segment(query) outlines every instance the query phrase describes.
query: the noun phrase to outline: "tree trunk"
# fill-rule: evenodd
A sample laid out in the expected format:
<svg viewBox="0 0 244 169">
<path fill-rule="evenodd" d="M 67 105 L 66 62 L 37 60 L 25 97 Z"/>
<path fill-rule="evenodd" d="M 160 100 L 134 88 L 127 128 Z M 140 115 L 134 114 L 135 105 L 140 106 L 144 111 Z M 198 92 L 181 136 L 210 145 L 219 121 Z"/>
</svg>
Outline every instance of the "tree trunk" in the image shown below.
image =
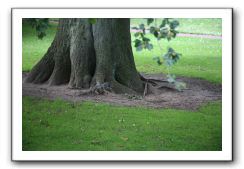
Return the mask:
<svg viewBox="0 0 244 169">
<path fill-rule="evenodd" d="M 25 82 L 34 83 L 47 83 L 50 85 L 59 85 L 68 83 L 70 88 L 88 88 L 99 93 L 103 93 L 104 90 L 110 90 L 116 93 L 133 93 L 142 94 L 144 90 L 144 83 L 136 69 L 131 46 L 130 27 L 130 19 L 97 19 L 95 24 L 90 24 L 88 19 L 60 19 L 56 35 L 46 54 L 32 70 L 28 76 Z"/>
<path fill-rule="evenodd" d="M 89 24 L 88 19 L 73 19 L 73 24 L 70 30 L 70 34 L 71 38 L 70 43 L 70 50 L 71 70 L 71 74 L 69 84 L 70 87 L 75 88 L 89 88 L 92 77 L 94 74 L 95 69 L 96 65 L 95 60 L 96 62 L 95 52 L 93 43 L 92 26 L 93 25 Z"/>
</svg>

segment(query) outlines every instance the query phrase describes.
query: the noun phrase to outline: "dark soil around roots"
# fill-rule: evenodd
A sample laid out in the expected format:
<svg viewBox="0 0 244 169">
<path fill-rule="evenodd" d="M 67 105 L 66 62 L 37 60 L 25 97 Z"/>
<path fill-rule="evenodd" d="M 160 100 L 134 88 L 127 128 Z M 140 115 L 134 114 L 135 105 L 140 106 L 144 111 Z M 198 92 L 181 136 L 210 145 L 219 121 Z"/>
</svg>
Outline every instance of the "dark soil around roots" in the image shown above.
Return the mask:
<svg viewBox="0 0 244 169">
<path fill-rule="evenodd" d="M 161 90 L 160 93 L 154 94 L 149 94 L 144 97 L 127 94 L 122 94 L 106 93 L 102 95 L 91 94 L 86 90 L 82 90 L 72 89 L 68 88 L 68 85 L 53 86 L 49 86 L 46 84 L 41 84 L 43 85 L 28 83 L 23 83 L 22 90 L 22 96 L 32 96 L 41 98 L 52 99 L 62 99 L 74 102 L 88 101 L 108 103 L 113 105 L 134 106 L 132 107 L 139 106 L 155 108 L 169 108 L 180 109 L 195 110 L 205 103 L 213 101 L 221 100 L 222 96 L 222 85 L 217 85 L 201 79 L 195 78 L 179 77 L 178 80 L 187 83 L 187 89 L 181 92 L 171 89 L 166 88 Z M 148 75 L 144 74 L 143 76 L 147 78 L 164 79 L 164 74 L 152 74 Z M 23 73 L 23 82 L 26 77 L 29 73 Z"/>
</svg>

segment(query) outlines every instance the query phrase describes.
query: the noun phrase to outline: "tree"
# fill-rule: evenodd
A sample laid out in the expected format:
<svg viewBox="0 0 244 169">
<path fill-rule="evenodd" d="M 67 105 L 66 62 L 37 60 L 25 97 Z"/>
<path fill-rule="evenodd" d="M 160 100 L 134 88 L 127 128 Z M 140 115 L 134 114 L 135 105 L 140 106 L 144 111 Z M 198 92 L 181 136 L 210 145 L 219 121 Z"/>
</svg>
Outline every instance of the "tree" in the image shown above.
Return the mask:
<svg viewBox="0 0 244 169">
<path fill-rule="evenodd" d="M 136 69 L 132 51 L 130 33 L 130 19 L 97 19 L 95 24 L 91 24 L 90 19 L 75 19 L 60 19 L 55 37 L 51 45 L 43 57 L 31 71 L 25 81 L 29 83 L 47 83 L 50 85 L 59 85 L 68 83 L 69 87 L 83 89 L 92 88 L 98 92 L 102 92 L 104 88 L 109 89 L 116 93 L 143 93 L 145 82 Z"/>
<path fill-rule="evenodd" d="M 104 93 L 104 91 L 111 91 L 117 93 L 142 94 L 144 95 L 149 92 L 155 91 L 155 85 L 157 89 L 162 87 L 173 88 L 175 89 L 175 81 L 171 82 L 168 80 L 163 80 L 147 79 L 137 72 L 135 64 L 131 45 L 130 28 L 130 19 L 126 18 L 117 18 L 111 19 L 107 18 L 103 19 L 83 19 L 73 18 L 71 19 L 59 19 L 59 23 L 55 37 L 51 45 L 43 57 L 31 71 L 25 81 L 28 83 L 46 83 L 50 85 L 57 85 L 68 84 L 69 88 L 84 89 L 90 89 L 90 91 L 100 94 Z M 171 27 L 175 27 L 179 24 L 176 22 L 169 22 L 168 19 L 164 19 L 160 27 L 161 28 L 151 27 L 149 32 L 153 33 L 158 40 L 164 38 L 171 39 L 171 37 L 175 37 L 176 33 Z M 152 49 L 152 45 L 149 43 L 150 39 L 146 38 L 144 25 L 140 25 L 139 27 L 143 32 L 136 35 L 141 37 L 141 39 L 135 39 L 135 47 L 140 50 L 143 48 Z M 47 28 L 48 19 L 29 19 L 29 22 L 38 29 L 38 37 L 41 38 L 45 35 L 45 31 Z M 167 56 L 168 61 L 174 61 L 174 56 L 171 54 L 178 54 L 170 51 L 163 57 Z M 165 32 L 164 27 L 167 23 L 171 26 L 167 33 Z M 153 19 L 148 19 L 149 23 L 153 22 Z M 157 62 L 161 63 L 158 56 Z"/>
</svg>

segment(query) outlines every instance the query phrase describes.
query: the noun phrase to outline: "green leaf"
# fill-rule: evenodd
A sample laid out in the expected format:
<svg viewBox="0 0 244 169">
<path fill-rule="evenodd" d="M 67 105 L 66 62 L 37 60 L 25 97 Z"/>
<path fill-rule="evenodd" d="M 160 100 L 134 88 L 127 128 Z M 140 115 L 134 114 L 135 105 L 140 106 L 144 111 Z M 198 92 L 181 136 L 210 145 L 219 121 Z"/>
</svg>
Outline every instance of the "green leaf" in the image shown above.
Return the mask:
<svg viewBox="0 0 244 169">
<path fill-rule="evenodd" d="M 141 46 L 142 42 L 141 40 L 137 39 L 134 40 L 135 45 L 134 46 L 136 47 Z"/>
<path fill-rule="evenodd" d="M 148 38 L 144 37 L 141 39 L 145 42 L 149 42 L 151 40 Z"/>
<path fill-rule="evenodd" d="M 136 51 L 142 51 L 143 48 L 141 44 L 140 46 L 138 46 L 136 47 Z"/>
<path fill-rule="evenodd" d="M 174 49 L 172 48 L 168 48 L 168 53 L 170 53 L 174 52 Z"/>
<path fill-rule="evenodd" d="M 151 26 L 150 29 L 150 33 L 153 34 L 157 39 L 158 35 L 158 32 L 156 27 Z"/>
<path fill-rule="evenodd" d="M 150 33 L 152 33 L 153 34 L 156 30 L 156 28 L 152 26 L 150 28 Z"/>
<path fill-rule="evenodd" d="M 140 34 L 140 32 L 137 32 L 133 35 L 136 37 L 138 37 Z"/>
<path fill-rule="evenodd" d="M 168 28 L 164 28 L 160 29 L 160 37 L 162 38 L 166 38 L 167 37 L 169 32 Z"/>
<path fill-rule="evenodd" d="M 173 48 L 168 48 L 168 49 L 167 53 L 163 56 L 163 58 L 165 61 L 166 66 L 170 66 L 169 67 L 176 63 L 179 59 L 181 55 L 182 54 L 180 54 L 176 52 L 175 52 Z"/>
<path fill-rule="evenodd" d="M 141 29 L 143 34 L 147 33 L 145 32 L 145 28 L 144 24 L 140 24 L 139 27 L 139 29 Z"/>
<path fill-rule="evenodd" d="M 96 18 L 89 18 L 88 21 L 90 24 L 95 24 L 96 22 Z"/>
<path fill-rule="evenodd" d="M 165 59 L 165 62 L 166 66 L 171 67 L 174 63 L 174 61 L 170 59 Z"/>
<path fill-rule="evenodd" d="M 178 91 L 183 91 L 181 90 L 186 89 L 186 83 L 182 82 L 175 81 L 177 82 L 174 83 L 176 88 Z"/>
<path fill-rule="evenodd" d="M 175 81 L 176 77 L 177 76 L 168 74 L 167 77 L 167 81 L 170 83 L 174 83 L 176 80 Z"/>
<path fill-rule="evenodd" d="M 156 38 L 158 38 L 158 34 L 159 35 L 157 31 L 156 31 L 153 33 Z"/>
<path fill-rule="evenodd" d="M 153 58 L 154 61 L 155 59 L 158 65 L 162 65 L 162 63 L 159 57 L 157 56 L 156 56 L 154 57 Z"/>
<path fill-rule="evenodd" d="M 161 24 L 160 27 L 161 28 L 167 26 L 165 25 L 169 23 L 169 22 L 168 18 L 164 18 L 166 19 L 163 19 Z"/>
<path fill-rule="evenodd" d="M 144 24 L 140 24 L 139 27 L 141 30 L 144 30 L 145 28 Z"/>
<path fill-rule="evenodd" d="M 45 35 L 46 37 L 46 33 L 45 33 L 47 28 L 49 27 L 49 19 L 47 18 L 30 18 L 27 20 L 28 22 L 32 27 L 33 28 L 37 29 L 36 30 L 36 33 L 39 39 L 42 39 Z"/>
<path fill-rule="evenodd" d="M 148 18 L 147 21 L 147 25 L 149 25 L 155 20 L 152 18 Z"/>
<path fill-rule="evenodd" d="M 179 26 L 179 22 L 177 20 L 173 20 L 173 21 L 169 23 L 171 29 L 174 29 Z"/>
<path fill-rule="evenodd" d="M 153 49 L 153 45 L 149 43 L 148 44 L 147 42 L 146 47 L 149 51 Z"/>
<path fill-rule="evenodd" d="M 175 30 L 171 30 L 171 31 L 173 35 L 173 37 L 174 39 L 179 32 Z"/>
<path fill-rule="evenodd" d="M 46 34 L 45 32 L 37 32 L 37 35 L 39 39 L 44 39 L 42 38 L 47 35 Z"/>
</svg>

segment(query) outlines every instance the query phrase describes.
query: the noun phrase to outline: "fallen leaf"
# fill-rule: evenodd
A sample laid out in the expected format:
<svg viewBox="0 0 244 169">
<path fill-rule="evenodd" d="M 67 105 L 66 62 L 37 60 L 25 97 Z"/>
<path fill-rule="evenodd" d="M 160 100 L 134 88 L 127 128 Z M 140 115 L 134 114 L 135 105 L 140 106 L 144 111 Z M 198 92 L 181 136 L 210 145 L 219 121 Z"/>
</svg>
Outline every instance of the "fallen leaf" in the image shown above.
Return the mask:
<svg viewBox="0 0 244 169">
<path fill-rule="evenodd" d="M 91 143 L 95 145 L 97 145 L 101 144 L 101 142 L 97 140 L 92 140 Z"/>
<path fill-rule="evenodd" d="M 121 137 L 122 140 L 127 141 L 128 141 L 128 137 Z"/>
</svg>

